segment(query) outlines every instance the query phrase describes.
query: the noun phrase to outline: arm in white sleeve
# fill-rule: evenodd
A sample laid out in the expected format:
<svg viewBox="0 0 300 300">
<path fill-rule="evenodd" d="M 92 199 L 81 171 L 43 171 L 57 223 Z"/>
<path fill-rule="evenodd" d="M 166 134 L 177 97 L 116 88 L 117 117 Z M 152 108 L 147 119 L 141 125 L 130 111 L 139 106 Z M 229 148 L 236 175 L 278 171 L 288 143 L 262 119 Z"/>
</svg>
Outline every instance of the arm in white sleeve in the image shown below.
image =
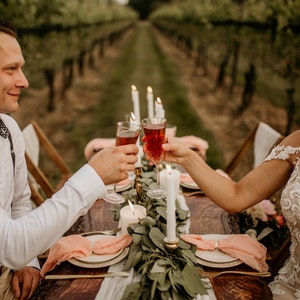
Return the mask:
<svg viewBox="0 0 300 300">
<path fill-rule="evenodd" d="M 96 200 L 104 196 L 107 191 L 105 185 L 92 167 L 86 164 L 69 179 L 61 190 L 56 193 L 42 205 L 25 215 L 14 220 L 2 209 L 0 209 L 0 241 L 0 264 L 13 269 L 19 269 L 23 267 L 36 256 L 42 253 L 46 250 L 54 243 L 69 229 L 79 216 L 87 212 L 87 211 Z"/>
</svg>

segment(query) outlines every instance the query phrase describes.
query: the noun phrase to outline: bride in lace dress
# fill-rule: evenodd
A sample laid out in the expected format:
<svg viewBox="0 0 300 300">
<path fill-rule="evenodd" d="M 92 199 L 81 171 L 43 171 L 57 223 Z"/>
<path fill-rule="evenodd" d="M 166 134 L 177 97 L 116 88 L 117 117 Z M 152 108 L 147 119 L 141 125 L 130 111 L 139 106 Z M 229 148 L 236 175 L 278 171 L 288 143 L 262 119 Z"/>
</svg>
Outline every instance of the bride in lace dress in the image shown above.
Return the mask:
<svg viewBox="0 0 300 300">
<path fill-rule="evenodd" d="M 168 143 L 163 144 L 164 154 L 164 161 L 180 164 L 185 168 L 208 197 L 218 205 L 231 213 L 235 213 L 252 206 L 259 202 L 272 196 L 275 192 L 284 187 L 281 197 L 281 202 L 282 211 L 291 233 L 291 239 L 290 256 L 270 286 L 275 300 L 280 299 L 284 300 L 295 299 L 300 299 L 300 159 L 300 129 L 286 137 L 279 145 L 275 147 L 267 158 L 258 167 L 254 169 L 238 182 L 232 180 L 220 175 L 211 168 L 193 151 L 175 139 L 169 139 Z"/>
</svg>

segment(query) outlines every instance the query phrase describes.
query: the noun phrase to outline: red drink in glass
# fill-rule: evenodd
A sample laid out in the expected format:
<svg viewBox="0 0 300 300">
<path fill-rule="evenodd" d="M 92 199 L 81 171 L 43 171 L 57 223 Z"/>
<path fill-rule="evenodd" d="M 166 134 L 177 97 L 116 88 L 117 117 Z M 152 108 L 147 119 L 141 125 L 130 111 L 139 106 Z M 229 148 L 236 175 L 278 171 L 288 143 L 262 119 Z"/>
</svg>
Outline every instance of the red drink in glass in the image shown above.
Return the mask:
<svg viewBox="0 0 300 300">
<path fill-rule="evenodd" d="M 139 132 L 135 131 L 129 131 L 131 130 L 123 132 L 117 134 L 116 139 L 115 145 L 118 146 L 126 145 L 131 144 L 136 144 L 139 134 Z"/>
<path fill-rule="evenodd" d="M 147 151 L 150 158 L 154 163 L 156 163 L 160 161 L 161 157 L 163 151 L 161 147 L 165 140 L 165 128 L 163 125 L 159 124 L 146 124 L 148 125 L 144 125 L 144 131 L 145 137 L 147 144 Z"/>
<path fill-rule="evenodd" d="M 136 143 L 138 139 L 141 128 L 140 125 L 133 123 L 133 124 L 129 122 L 118 122 L 117 124 L 117 128 L 115 144 L 117 146 L 121 146 L 131 144 L 136 144 Z M 118 185 L 114 184 L 114 191 L 107 193 L 103 198 L 104 200 L 108 202 L 117 204 L 118 203 L 122 203 L 126 200 L 125 199 L 122 195 L 118 194 L 116 190 L 117 186 Z"/>
</svg>

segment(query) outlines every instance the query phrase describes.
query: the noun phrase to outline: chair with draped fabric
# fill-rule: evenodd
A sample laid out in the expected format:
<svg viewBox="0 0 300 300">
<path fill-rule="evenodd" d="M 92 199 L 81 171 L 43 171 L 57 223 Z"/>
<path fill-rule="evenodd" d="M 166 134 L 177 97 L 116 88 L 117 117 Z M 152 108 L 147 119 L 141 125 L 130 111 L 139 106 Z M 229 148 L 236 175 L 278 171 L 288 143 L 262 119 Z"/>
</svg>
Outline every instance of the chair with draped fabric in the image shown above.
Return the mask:
<svg viewBox="0 0 300 300">
<path fill-rule="evenodd" d="M 237 170 L 241 163 L 243 159 L 247 158 L 254 161 L 250 162 L 251 166 L 249 167 L 253 168 L 257 167 L 267 156 L 275 145 L 276 145 L 285 137 L 279 133 L 267 124 L 263 122 L 259 122 L 251 131 L 246 138 L 239 149 L 234 156 L 225 169 L 225 171 L 228 175 L 232 177 Z M 250 152 L 252 147 L 252 153 Z M 241 177 L 241 175 L 238 176 Z"/>
<path fill-rule="evenodd" d="M 47 137 L 36 121 L 31 121 L 22 131 L 25 142 L 25 155 L 28 171 L 28 180 L 32 194 L 32 200 L 38 207 L 46 197 L 51 197 L 54 192 L 59 189 L 72 174 L 64 160 Z M 40 162 L 41 158 L 45 161 L 49 162 L 54 172 L 50 172 L 45 168 L 43 171 Z M 44 156 L 40 155 L 42 151 Z"/>
</svg>

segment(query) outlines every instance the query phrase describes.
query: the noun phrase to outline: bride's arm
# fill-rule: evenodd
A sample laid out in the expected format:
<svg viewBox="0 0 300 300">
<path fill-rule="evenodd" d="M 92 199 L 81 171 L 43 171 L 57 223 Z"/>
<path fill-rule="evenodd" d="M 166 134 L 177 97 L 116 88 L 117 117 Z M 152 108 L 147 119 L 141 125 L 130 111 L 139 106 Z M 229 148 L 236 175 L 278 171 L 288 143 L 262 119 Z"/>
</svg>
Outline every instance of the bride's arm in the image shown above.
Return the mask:
<svg viewBox="0 0 300 300">
<path fill-rule="evenodd" d="M 286 160 L 274 159 L 264 162 L 255 169 L 250 172 L 237 183 L 220 175 L 206 164 L 198 155 L 176 140 L 170 140 L 170 142 L 162 146 L 165 151 L 164 161 L 180 163 L 193 178 L 198 185 L 212 201 L 230 212 L 237 212 L 251 206 L 272 195 L 283 186 L 285 185 L 293 169 L 293 162 L 295 161 L 297 154 L 289 155 Z M 281 141 L 281 145 L 296 147 L 300 147 L 300 130 Z"/>
</svg>

